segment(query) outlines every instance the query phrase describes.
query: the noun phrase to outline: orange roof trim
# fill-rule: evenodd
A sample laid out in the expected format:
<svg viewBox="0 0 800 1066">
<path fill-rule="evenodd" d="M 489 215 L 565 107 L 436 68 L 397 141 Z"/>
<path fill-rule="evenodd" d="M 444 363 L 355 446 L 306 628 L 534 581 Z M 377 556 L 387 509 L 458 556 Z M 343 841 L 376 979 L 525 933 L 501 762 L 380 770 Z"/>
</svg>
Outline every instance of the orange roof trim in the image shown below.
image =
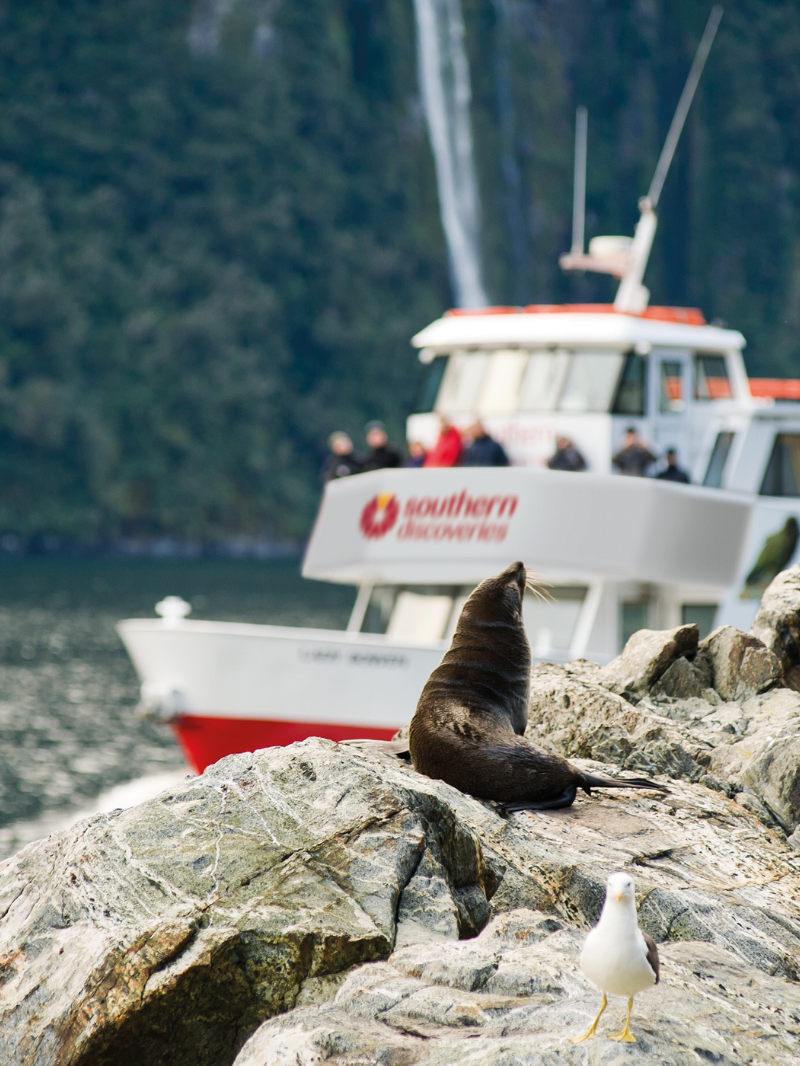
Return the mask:
<svg viewBox="0 0 800 1066">
<path fill-rule="evenodd" d="M 473 309 L 453 309 L 446 311 L 444 317 L 516 314 L 625 314 L 630 316 L 630 312 L 617 312 L 612 304 L 561 304 L 557 305 L 529 305 L 525 307 L 501 306 Z M 647 319 L 700 326 L 706 325 L 706 319 L 700 310 L 696 308 L 654 306 L 648 308 L 640 315 L 631 316 Z"/>
<path fill-rule="evenodd" d="M 768 398 L 778 400 L 790 400 L 795 401 L 800 400 L 800 379 L 759 379 L 749 378 L 751 396 L 758 398 Z"/>
</svg>

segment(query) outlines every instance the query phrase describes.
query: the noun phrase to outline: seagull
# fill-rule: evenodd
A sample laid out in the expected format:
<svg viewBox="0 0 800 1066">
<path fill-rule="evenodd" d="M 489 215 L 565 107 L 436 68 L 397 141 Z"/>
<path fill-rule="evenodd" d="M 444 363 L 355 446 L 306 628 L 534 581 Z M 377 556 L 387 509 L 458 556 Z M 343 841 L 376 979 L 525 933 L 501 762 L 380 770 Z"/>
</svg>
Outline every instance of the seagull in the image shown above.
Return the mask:
<svg viewBox="0 0 800 1066">
<path fill-rule="evenodd" d="M 607 1005 L 607 994 L 628 997 L 627 1016 L 623 1030 L 609 1037 L 614 1040 L 628 1042 L 637 1041 L 628 1028 L 635 993 L 659 983 L 659 959 L 655 942 L 638 927 L 633 878 L 622 872 L 615 872 L 608 877 L 604 906 L 598 923 L 588 934 L 580 958 L 580 966 L 583 972 L 604 993 L 600 1009 L 589 1030 L 583 1035 L 573 1039 L 572 1043 L 579 1043 L 593 1036 L 601 1016 Z"/>
</svg>

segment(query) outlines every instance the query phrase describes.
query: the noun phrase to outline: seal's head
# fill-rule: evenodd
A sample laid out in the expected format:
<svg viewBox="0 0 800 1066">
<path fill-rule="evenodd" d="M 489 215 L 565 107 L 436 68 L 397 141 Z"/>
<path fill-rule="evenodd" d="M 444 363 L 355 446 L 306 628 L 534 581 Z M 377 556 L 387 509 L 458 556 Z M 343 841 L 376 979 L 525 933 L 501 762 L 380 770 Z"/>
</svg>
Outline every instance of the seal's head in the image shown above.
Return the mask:
<svg viewBox="0 0 800 1066">
<path fill-rule="evenodd" d="M 500 573 L 481 582 L 469 598 L 463 610 L 470 616 L 485 622 L 502 621 L 522 622 L 522 605 L 529 574 L 522 562 L 515 562 Z"/>
</svg>

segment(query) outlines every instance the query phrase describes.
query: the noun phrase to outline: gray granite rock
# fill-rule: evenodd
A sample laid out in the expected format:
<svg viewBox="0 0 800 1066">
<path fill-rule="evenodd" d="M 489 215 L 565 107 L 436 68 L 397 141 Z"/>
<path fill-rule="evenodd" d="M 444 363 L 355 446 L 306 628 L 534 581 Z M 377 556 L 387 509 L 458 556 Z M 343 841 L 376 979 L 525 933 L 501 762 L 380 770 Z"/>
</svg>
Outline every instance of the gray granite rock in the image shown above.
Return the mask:
<svg viewBox="0 0 800 1066">
<path fill-rule="evenodd" d="M 614 764 L 620 770 L 666 775 L 669 779 L 710 780 L 713 789 L 732 795 L 741 793 L 753 796 L 761 816 L 789 834 L 800 824 L 800 694 L 777 685 L 777 659 L 755 638 L 726 627 L 702 643 L 693 664 L 677 658 L 650 690 L 633 703 L 607 689 L 603 670 L 588 671 L 573 664 L 537 664 L 532 670 L 530 711 L 526 736 L 570 758 L 591 758 Z M 713 689 L 699 689 L 705 669 L 717 671 L 714 680 L 726 698 Z"/>
<path fill-rule="evenodd" d="M 4 1064 L 94 1066 L 134 1063 L 229 1064 L 243 1039 L 264 1018 L 293 1006 L 304 982 L 342 971 L 365 959 L 385 957 L 394 945 L 397 913 L 405 890 L 423 861 L 435 869 L 443 891 L 452 890 L 451 908 L 458 928 L 472 933 L 487 917 L 482 851 L 478 835 L 429 789 L 414 793 L 419 778 L 384 784 L 380 767 L 331 742 L 312 740 L 302 745 L 227 758 L 184 786 L 138 808 L 92 819 L 25 849 L 0 867 L 0 952 L 3 992 L 0 1002 L 0 1060 Z"/>
<path fill-rule="evenodd" d="M 682 727 L 659 707 L 640 700 L 635 706 L 599 683 L 600 669 L 593 673 L 567 665 L 542 663 L 534 666 L 531 677 L 531 700 L 526 735 L 532 740 L 571 758 L 590 758 L 614 764 L 621 769 L 652 774 L 662 773 L 671 778 L 697 779 L 705 773 L 714 744 Z M 715 709 L 710 705 L 702 703 L 708 713 Z"/>
<path fill-rule="evenodd" d="M 649 692 L 650 697 L 657 700 L 663 697 L 674 699 L 701 698 L 710 686 L 710 671 L 702 672 L 696 668 L 694 663 L 682 657 L 675 660 L 661 676 Z"/>
<path fill-rule="evenodd" d="M 598 1003 L 575 967 L 580 938 L 599 915 L 606 876 L 615 869 L 634 869 L 641 897 L 641 925 L 660 941 L 704 941 L 680 972 L 667 1015 L 656 1018 L 687 1056 L 689 1026 L 665 1021 L 717 1009 L 717 998 L 681 999 L 685 974 L 712 958 L 747 977 L 752 1012 L 782 1004 L 781 979 L 800 979 L 800 853 L 724 795 L 679 780 L 666 798 L 636 793 L 581 797 L 570 810 L 507 815 L 420 774 L 392 755 L 312 739 L 304 743 L 226 759 L 183 787 L 132 810 L 97 817 L 29 847 L 0 867 L 0 1061 L 9 1066 L 229 1066 L 252 1033 L 271 1017 L 267 1050 L 249 1044 L 243 1055 L 263 1055 L 262 1062 L 404 1062 L 413 1047 L 440 1061 L 507 1063 L 561 1054 L 565 1036 L 584 1026 Z M 653 1043 L 644 1062 L 661 1063 L 664 1043 Z M 754 1018 L 733 1003 L 741 1025 Z M 472 1034 L 488 1044 L 461 1044 Z"/>
<path fill-rule="evenodd" d="M 698 625 L 691 624 L 664 631 L 640 630 L 629 638 L 622 653 L 596 673 L 596 681 L 611 691 L 635 699 L 644 696 L 678 658 L 689 656 L 693 658 L 698 646 Z"/>
<path fill-rule="evenodd" d="M 712 775 L 727 782 L 737 790 L 754 795 L 776 823 L 790 834 L 800 823 L 800 693 L 783 688 L 769 691 L 747 701 L 742 706 L 736 730 L 729 735 L 729 742 L 718 745 L 712 752 L 708 770 Z"/>
<path fill-rule="evenodd" d="M 520 909 L 497 918 L 475 941 L 407 946 L 391 955 L 387 962 L 362 965 L 351 972 L 328 1005 L 291 1011 L 266 1023 L 247 1041 L 234 1066 L 286 1066 L 328 1062 L 343 1066 L 374 1064 L 434 1066 L 548 1066 L 593 1063 L 609 1066 L 629 1061 L 646 1066 L 687 1066 L 706 1061 L 730 1066 L 746 1063 L 795 1064 L 800 1033 L 800 1001 L 791 982 L 756 972 L 724 950 L 707 944 L 686 943 L 661 945 L 661 984 L 636 997 L 631 1025 L 638 1043 L 625 1049 L 603 1038 L 622 1027 L 624 1002 L 613 998 L 593 1041 L 575 1046 L 569 1039 L 585 1031 L 597 1011 L 601 997 L 576 966 L 583 937 L 530 910 Z"/>
<path fill-rule="evenodd" d="M 783 673 L 779 659 L 757 636 L 744 633 L 732 626 L 724 626 L 715 630 L 699 644 L 696 658 L 697 668 L 707 664 L 710 675 L 710 684 L 724 700 L 741 701 L 782 683 Z"/>
<path fill-rule="evenodd" d="M 608 668 L 584 662 L 534 667 L 528 735 L 597 774 L 629 770 L 664 776 L 670 794 L 602 792 L 561 811 L 513 814 L 421 776 L 382 745 L 338 745 L 318 739 L 223 760 L 200 776 L 138 808 L 90 819 L 27 848 L 0 866 L 0 1062 L 12 1066 L 232 1066 L 310 1066 L 317 1063 L 480 1066 L 633 1061 L 643 1066 L 796 1062 L 798 1053 L 800 960 L 800 693 L 780 685 L 782 668 L 764 627 L 780 616 L 776 606 L 756 637 L 720 629 L 698 647 L 696 627 L 638 635 Z M 575 1047 L 568 1038 L 588 1026 L 599 1000 L 576 966 L 582 937 L 600 914 L 606 876 L 618 868 L 636 873 L 641 926 L 660 943 L 663 983 L 636 1002 L 634 1050 L 603 1040 Z M 617 1028 L 622 1004 L 615 1004 L 607 1029 Z M 781 619 L 793 593 L 784 582 Z"/>
<path fill-rule="evenodd" d="M 779 659 L 782 667 L 786 685 L 800 691 L 800 565 L 796 564 L 777 575 L 764 592 L 759 610 L 754 621 L 750 632 L 764 643 Z"/>
</svg>

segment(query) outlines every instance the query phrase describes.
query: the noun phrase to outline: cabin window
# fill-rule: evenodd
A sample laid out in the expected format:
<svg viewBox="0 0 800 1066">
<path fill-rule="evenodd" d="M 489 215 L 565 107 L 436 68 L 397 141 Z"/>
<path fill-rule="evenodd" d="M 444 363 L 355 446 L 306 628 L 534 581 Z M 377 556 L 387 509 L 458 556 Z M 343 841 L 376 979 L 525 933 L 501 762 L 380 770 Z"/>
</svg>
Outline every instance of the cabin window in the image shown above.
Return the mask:
<svg viewBox="0 0 800 1066">
<path fill-rule="evenodd" d="M 713 629 L 717 610 L 717 604 L 692 604 L 681 604 L 681 625 L 697 624 L 699 632 L 699 640 L 705 639 Z"/>
<path fill-rule="evenodd" d="M 521 386 L 519 409 L 523 411 L 536 411 L 551 410 L 555 408 L 569 363 L 569 354 L 564 351 L 552 351 L 548 352 L 535 352 L 530 355 Z"/>
<path fill-rule="evenodd" d="M 390 621 L 386 630 L 386 635 L 391 638 L 427 642 L 437 641 L 442 639 L 453 608 L 453 597 L 449 595 L 426 594 L 407 590 L 398 593 Z"/>
<path fill-rule="evenodd" d="M 573 354 L 559 405 L 560 411 L 591 412 L 608 412 L 616 389 L 623 363 L 623 356 L 620 352 L 597 351 L 577 351 Z"/>
<path fill-rule="evenodd" d="M 704 487 L 721 487 L 724 469 L 735 435 L 731 432 L 726 431 L 718 433 L 711 455 L 703 482 Z"/>
<path fill-rule="evenodd" d="M 685 401 L 683 381 L 683 370 L 682 363 L 678 361 L 664 360 L 660 362 L 659 413 L 679 413 L 685 411 Z"/>
<path fill-rule="evenodd" d="M 647 363 L 645 359 L 629 351 L 626 356 L 624 366 L 611 410 L 613 414 L 637 416 L 644 416 L 647 379 Z"/>
<path fill-rule="evenodd" d="M 460 412 L 473 412 L 477 410 L 479 398 L 490 359 L 488 353 L 472 351 L 456 351 L 450 357 L 443 378 L 436 409 L 445 413 Z"/>
<path fill-rule="evenodd" d="M 565 657 L 569 650 L 587 592 L 586 586 L 554 586 L 547 590 L 552 598 L 541 599 L 529 593 L 525 595 L 523 602 L 523 619 L 533 654 L 537 658 L 545 659 L 554 653 L 560 653 L 560 657 Z"/>
<path fill-rule="evenodd" d="M 800 434 L 777 434 L 760 490 L 760 495 L 786 497 L 800 497 Z"/>
<path fill-rule="evenodd" d="M 397 586 L 374 586 L 359 630 L 363 633 L 384 634 L 387 629 L 398 591 Z"/>
<path fill-rule="evenodd" d="M 361 633 L 384 634 L 390 638 L 428 643 L 443 639 L 453 612 L 453 605 L 461 590 L 459 586 L 401 586 L 374 586 L 361 626 Z"/>
<path fill-rule="evenodd" d="M 716 400 L 732 398 L 732 388 L 728 373 L 726 359 L 721 355 L 695 355 L 695 399 L 700 400 Z"/>
<path fill-rule="evenodd" d="M 528 353 L 520 350 L 501 350 L 493 353 L 490 357 L 478 407 L 480 414 L 498 414 L 516 411 L 519 401 L 521 384 L 528 360 Z"/>
<path fill-rule="evenodd" d="M 621 651 L 632 635 L 640 630 L 649 628 L 650 614 L 650 601 L 640 600 L 633 602 L 623 602 L 620 607 L 620 649 Z"/>
<path fill-rule="evenodd" d="M 419 413 L 426 413 L 434 411 L 441 384 L 447 367 L 449 356 L 441 355 L 436 357 L 424 369 L 419 386 L 417 397 L 413 411 Z"/>
</svg>

